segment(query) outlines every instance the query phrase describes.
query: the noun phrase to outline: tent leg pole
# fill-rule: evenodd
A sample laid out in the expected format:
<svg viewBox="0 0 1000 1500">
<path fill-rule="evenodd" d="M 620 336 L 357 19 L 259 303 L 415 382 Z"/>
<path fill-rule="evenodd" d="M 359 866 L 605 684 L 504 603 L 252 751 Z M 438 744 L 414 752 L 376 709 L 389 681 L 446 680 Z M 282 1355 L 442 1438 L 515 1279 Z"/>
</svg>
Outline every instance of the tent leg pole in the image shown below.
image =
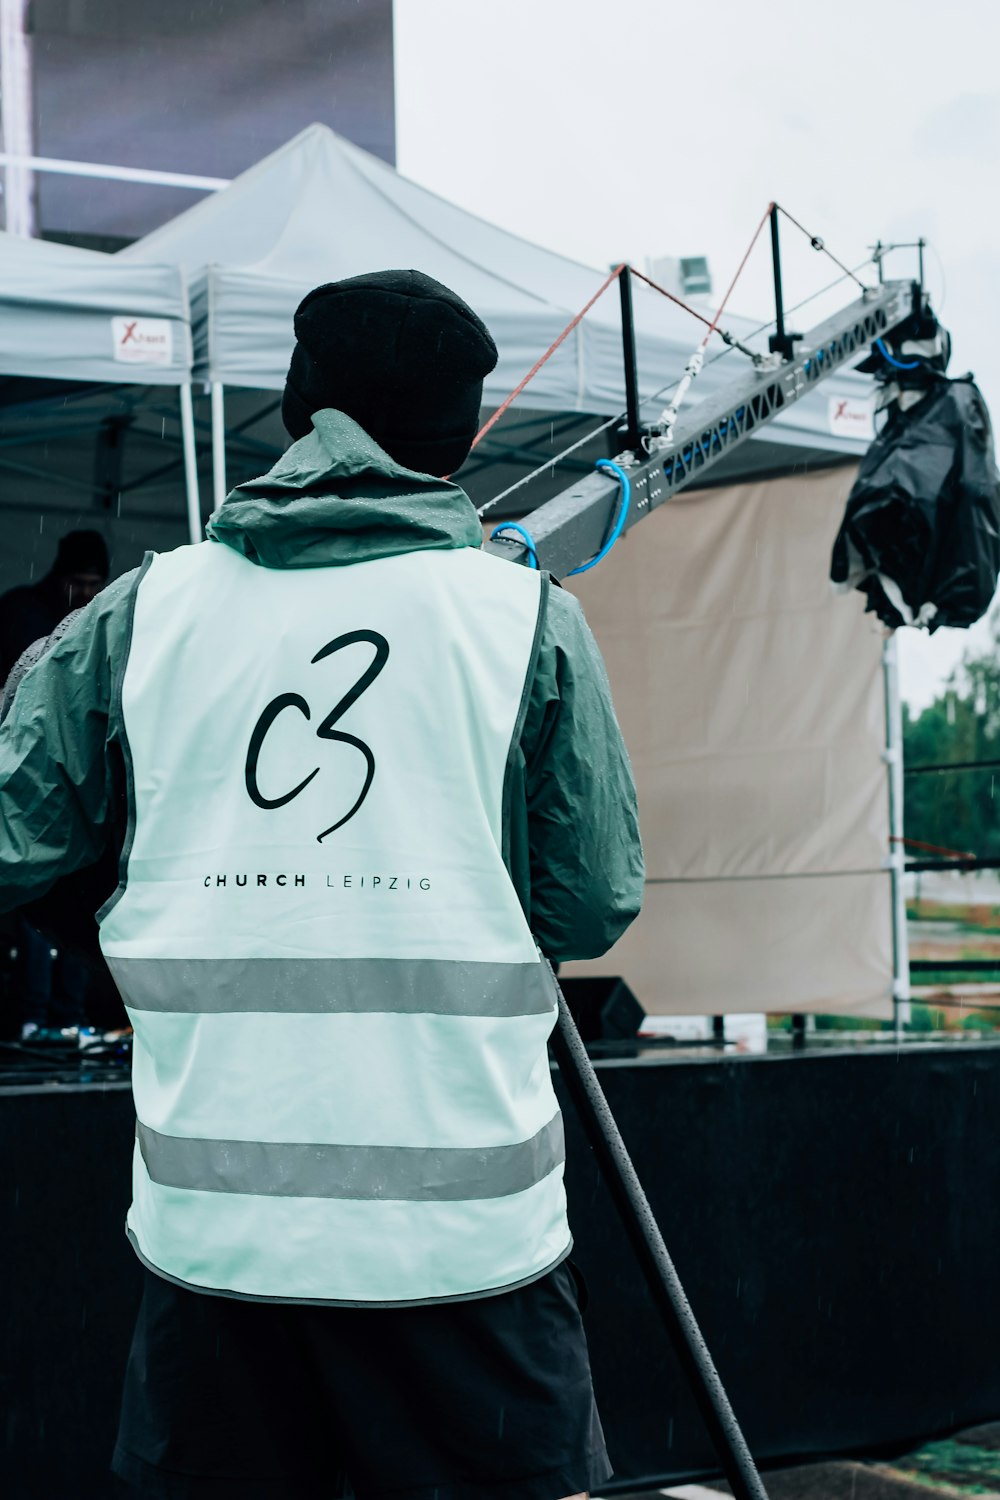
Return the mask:
<svg viewBox="0 0 1000 1500">
<path fill-rule="evenodd" d="M 199 486 L 191 385 L 187 383 L 180 386 L 179 395 L 188 522 L 190 541 L 195 544 L 203 540 Z"/>
<path fill-rule="evenodd" d="M 559 991 L 559 1021 L 551 1041 L 561 1073 L 646 1280 L 736 1500 L 767 1500 L 766 1492 L 623 1141 L 565 999 Z"/>
<path fill-rule="evenodd" d="M 213 476 L 213 505 L 216 510 L 221 506 L 227 495 L 226 472 L 224 390 L 222 382 L 211 382 L 212 466 Z"/>
<path fill-rule="evenodd" d="M 4 152 L 17 157 L 32 157 L 35 153 L 35 108 L 33 96 L 33 43 L 30 0 L 0 0 L 0 126 Z M 7 163 L 3 173 L 3 184 L 6 232 L 22 238 L 31 238 L 37 235 L 37 197 L 34 172 L 28 167 Z"/>
<path fill-rule="evenodd" d="M 884 643 L 882 657 L 886 723 L 886 744 L 885 759 L 888 770 L 889 792 L 890 847 L 889 862 L 892 892 L 893 963 L 894 967 L 893 996 L 894 1026 L 898 1040 L 902 1038 L 903 1028 L 911 1019 L 908 940 L 904 884 L 905 859 L 903 801 L 904 776 L 903 763 L 903 720 L 899 684 L 897 635 L 892 632 Z"/>
</svg>

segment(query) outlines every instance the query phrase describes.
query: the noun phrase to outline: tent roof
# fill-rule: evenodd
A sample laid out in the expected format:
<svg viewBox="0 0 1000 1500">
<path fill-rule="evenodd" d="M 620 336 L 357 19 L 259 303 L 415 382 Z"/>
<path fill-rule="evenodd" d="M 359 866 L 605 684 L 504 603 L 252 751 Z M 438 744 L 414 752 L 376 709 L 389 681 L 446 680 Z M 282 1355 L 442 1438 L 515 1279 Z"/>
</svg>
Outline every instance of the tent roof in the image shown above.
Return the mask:
<svg viewBox="0 0 1000 1500">
<path fill-rule="evenodd" d="M 0 376 L 22 376 L 73 381 L 163 385 L 179 384 L 190 379 L 191 347 L 187 297 L 182 275 L 175 263 L 125 262 L 117 257 L 36 239 L 22 239 L 0 231 Z"/>
<path fill-rule="evenodd" d="M 497 406 L 601 284 L 605 274 L 523 240 L 434 195 L 322 125 L 313 125 L 233 182 L 114 257 L 127 264 L 169 261 L 183 268 L 191 284 L 196 370 L 199 378 L 261 389 L 281 389 L 293 344 L 292 315 L 299 300 L 312 286 L 388 265 L 420 268 L 457 290 L 489 324 L 500 351 L 499 367 L 486 382 L 484 403 Z M 540 410 L 612 414 L 624 406 L 618 298 L 611 287 L 530 385 L 520 405 Z M 678 379 L 701 330 L 685 312 L 639 284 L 635 297 L 640 390 L 649 397 Z M 830 433 L 829 396 L 867 396 L 868 380 L 846 373 L 829 378 L 822 392 L 806 398 L 768 428 L 770 440 L 846 456 L 863 452 L 866 443 Z M 736 356 L 706 368 L 693 394 L 704 398 L 725 381 Z M 746 335 L 752 327 L 745 320 L 730 318 L 729 326 Z"/>
</svg>

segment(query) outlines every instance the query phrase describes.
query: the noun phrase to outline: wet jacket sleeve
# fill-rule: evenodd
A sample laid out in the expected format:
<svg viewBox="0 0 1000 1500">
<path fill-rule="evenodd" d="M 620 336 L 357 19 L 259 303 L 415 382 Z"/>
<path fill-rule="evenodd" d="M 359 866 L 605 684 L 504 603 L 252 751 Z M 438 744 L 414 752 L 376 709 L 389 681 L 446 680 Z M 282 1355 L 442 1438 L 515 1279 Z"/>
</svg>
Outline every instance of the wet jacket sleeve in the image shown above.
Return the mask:
<svg viewBox="0 0 1000 1500">
<path fill-rule="evenodd" d="M 124 658 L 131 611 L 131 599 L 137 572 L 116 580 L 87 606 L 59 642 L 28 671 L 18 688 L 9 714 L 0 727 L 0 912 L 10 910 L 44 894 L 59 878 L 96 862 L 112 836 L 115 796 L 115 734 L 111 711 L 115 671 Z"/>
<path fill-rule="evenodd" d="M 551 586 L 522 732 L 512 768 L 509 866 L 535 937 L 544 952 L 555 961 L 601 956 L 618 939 L 638 913 L 642 902 L 644 873 L 633 774 L 614 711 L 604 663 L 577 600 L 557 586 Z"/>
</svg>

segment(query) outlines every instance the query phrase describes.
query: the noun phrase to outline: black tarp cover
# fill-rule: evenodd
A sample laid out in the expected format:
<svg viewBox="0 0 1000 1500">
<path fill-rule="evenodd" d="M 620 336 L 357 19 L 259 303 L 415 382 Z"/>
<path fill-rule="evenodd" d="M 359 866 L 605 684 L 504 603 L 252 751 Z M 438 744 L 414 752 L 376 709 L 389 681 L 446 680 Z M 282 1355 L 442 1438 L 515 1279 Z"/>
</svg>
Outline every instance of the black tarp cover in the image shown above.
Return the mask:
<svg viewBox="0 0 1000 1500">
<path fill-rule="evenodd" d="M 970 375 L 952 381 L 940 376 L 920 402 L 903 412 L 896 406 L 862 462 L 833 550 L 831 576 L 838 588 L 857 588 L 868 598 L 868 606 L 888 625 L 921 624 L 932 632 L 941 626 L 968 627 L 985 613 L 994 595 L 1000 564 L 1000 477 L 997 472 L 990 421 L 985 402 Z"/>
</svg>

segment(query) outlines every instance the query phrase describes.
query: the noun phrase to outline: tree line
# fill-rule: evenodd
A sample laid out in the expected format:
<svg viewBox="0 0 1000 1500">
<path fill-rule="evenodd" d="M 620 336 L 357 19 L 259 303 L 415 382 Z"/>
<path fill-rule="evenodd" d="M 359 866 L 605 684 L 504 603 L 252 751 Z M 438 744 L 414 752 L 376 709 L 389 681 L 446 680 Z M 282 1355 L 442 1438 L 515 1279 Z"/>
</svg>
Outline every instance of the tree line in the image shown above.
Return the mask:
<svg viewBox="0 0 1000 1500">
<path fill-rule="evenodd" d="M 1000 762 L 1000 615 L 994 623 L 992 646 L 981 652 L 968 651 L 943 690 L 927 708 L 914 715 L 907 706 L 904 716 L 904 763 L 907 768 L 963 762 Z M 920 775 L 908 774 L 905 779 L 904 822 L 905 838 L 984 858 L 1000 858 L 1000 764 L 975 770 Z M 917 858 L 922 852 L 911 846 L 906 853 Z"/>
</svg>

